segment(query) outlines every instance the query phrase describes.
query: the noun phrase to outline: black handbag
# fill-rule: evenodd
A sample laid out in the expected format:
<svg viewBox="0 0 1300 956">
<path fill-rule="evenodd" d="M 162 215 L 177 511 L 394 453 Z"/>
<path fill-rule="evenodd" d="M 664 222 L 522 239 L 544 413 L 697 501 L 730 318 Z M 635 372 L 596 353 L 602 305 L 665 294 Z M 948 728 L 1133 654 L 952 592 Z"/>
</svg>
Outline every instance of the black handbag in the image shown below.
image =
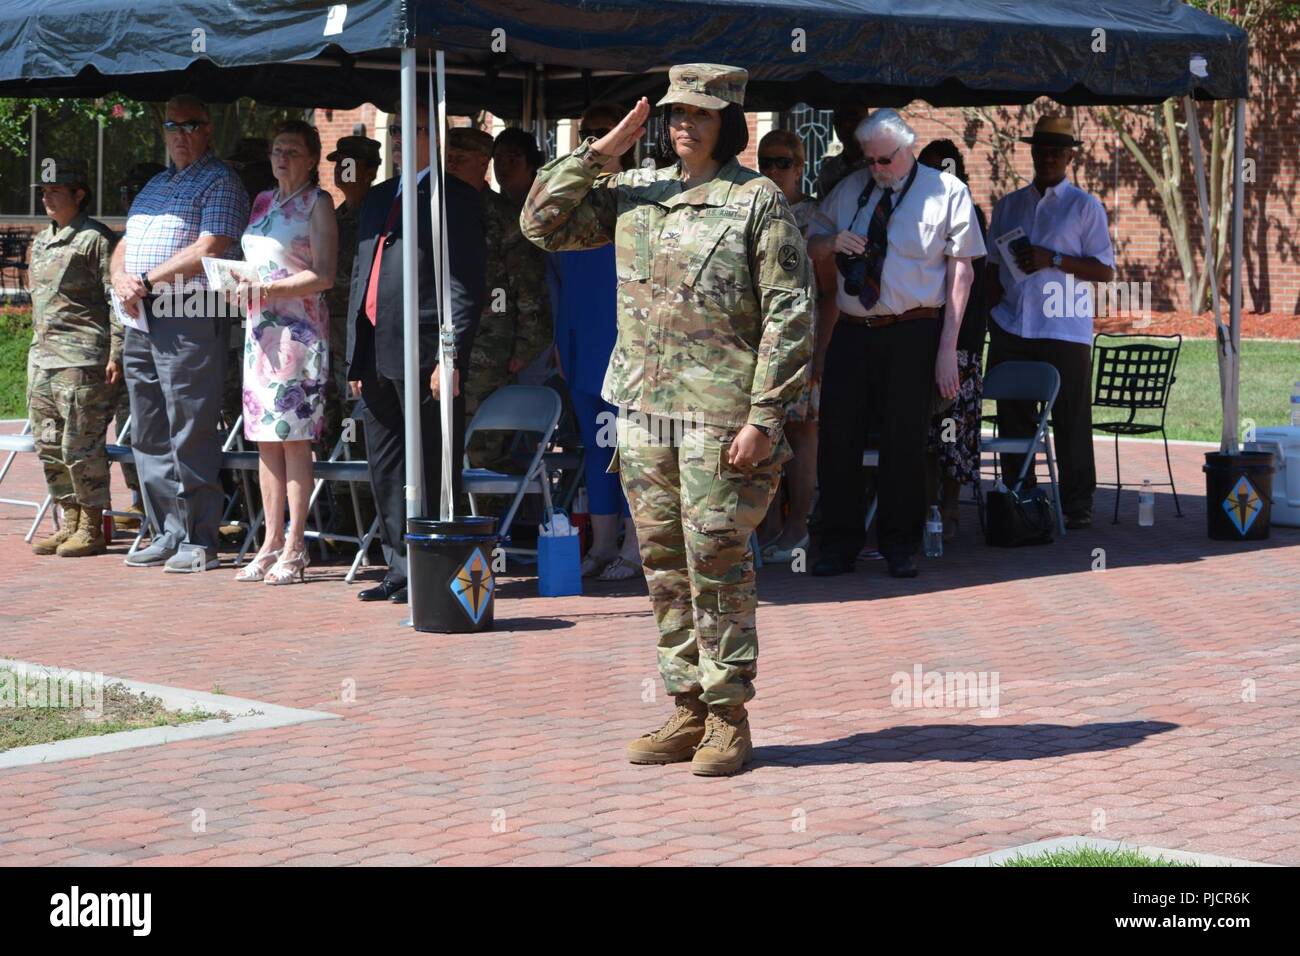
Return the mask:
<svg viewBox="0 0 1300 956">
<path fill-rule="evenodd" d="M 986 543 L 992 546 L 1009 547 L 1051 543 L 1054 537 L 1056 526 L 1055 506 L 1044 489 L 1036 487 L 1026 492 L 990 490 L 986 495 Z"/>
</svg>

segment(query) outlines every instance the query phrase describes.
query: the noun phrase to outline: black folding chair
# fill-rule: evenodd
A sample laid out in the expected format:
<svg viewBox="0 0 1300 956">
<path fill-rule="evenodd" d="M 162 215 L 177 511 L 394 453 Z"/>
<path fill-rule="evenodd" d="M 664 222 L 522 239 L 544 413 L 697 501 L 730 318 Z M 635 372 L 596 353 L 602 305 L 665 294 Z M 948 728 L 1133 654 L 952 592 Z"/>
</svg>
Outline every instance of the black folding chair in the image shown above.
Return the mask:
<svg viewBox="0 0 1300 956">
<path fill-rule="evenodd" d="M 15 303 L 30 301 L 30 295 L 27 290 L 27 251 L 31 242 L 31 234 L 24 230 L 9 229 L 0 231 L 0 297 Z"/>
<path fill-rule="evenodd" d="M 1125 336 L 1102 333 L 1093 338 L 1093 360 L 1095 389 L 1092 407 L 1124 409 L 1128 414 L 1124 421 L 1094 422 L 1092 429 L 1114 435 L 1116 482 L 1097 482 L 1102 485 L 1116 487 L 1113 523 L 1118 523 L 1119 500 L 1122 488 L 1118 440 L 1121 435 L 1132 436 L 1159 432 L 1162 437 L 1169 481 L 1152 484 L 1159 487 L 1170 486 L 1178 516 L 1183 517 L 1174 484 L 1165 429 L 1165 421 L 1170 390 L 1176 379 L 1175 372 L 1182 339 L 1181 335 L 1157 336 Z M 1159 410 L 1159 423 L 1139 422 L 1135 420 L 1139 410 Z M 1117 344 L 1101 344 L 1101 339 L 1124 340 Z M 1173 344 L 1160 344 L 1152 339 L 1169 340 Z"/>
<path fill-rule="evenodd" d="M 1024 455 L 1022 466 L 1011 488 L 1018 491 L 1035 468 L 1037 455 L 1041 453 L 1045 458 L 1052 490 L 1052 499 L 1059 532 L 1064 537 L 1065 531 L 1053 450 L 1048 437 L 1048 426 L 1053 406 L 1059 391 L 1060 375 L 1055 367 L 1045 362 L 1007 361 L 994 366 L 984 377 L 984 399 L 996 401 L 1026 401 L 1035 403 L 1039 408 L 1037 424 L 1033 436 L 1020 438 L 1003 436 L 980 439 L 981 462 L 984 454 L 993 454 L 996 460 L 1003 454 Z M 981 523 L 983 527 L 984 514 L 981 508 Z"/>
</svg>

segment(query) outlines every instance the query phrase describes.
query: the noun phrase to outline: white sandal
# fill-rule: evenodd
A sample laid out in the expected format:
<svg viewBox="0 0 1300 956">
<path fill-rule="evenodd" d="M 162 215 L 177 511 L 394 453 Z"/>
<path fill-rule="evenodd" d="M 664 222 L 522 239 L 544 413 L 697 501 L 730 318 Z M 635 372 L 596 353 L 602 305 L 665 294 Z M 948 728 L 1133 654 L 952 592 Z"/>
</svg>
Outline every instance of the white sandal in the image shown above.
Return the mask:
<svg viewBox="0 0 1300 956">
<path fill-rule="evenodd" d="M 277 561 L 282 552 L 278 551 L 268 552 L 257 555 L 253 560 L 238 571 L 235 576 L 235 581 L 246 582 L 254 582 L 263 580 L 266 574 Z"/>
<path fill-rule="evenodd" d="M 619 555 L 613 559 L 596 578 L 600 581 L 620 581 L 632 578 L 641 570 L 640 566 Z"/>
<path fill-rule="evenodd" d="M 604 557 L 596 556 L 589 553 L 582 561 L 581 568 L 581 577 L 585 578 L 597 576 L 610 566 L 617 557 L 617 554 L 612 556 Z"/>
</svg>

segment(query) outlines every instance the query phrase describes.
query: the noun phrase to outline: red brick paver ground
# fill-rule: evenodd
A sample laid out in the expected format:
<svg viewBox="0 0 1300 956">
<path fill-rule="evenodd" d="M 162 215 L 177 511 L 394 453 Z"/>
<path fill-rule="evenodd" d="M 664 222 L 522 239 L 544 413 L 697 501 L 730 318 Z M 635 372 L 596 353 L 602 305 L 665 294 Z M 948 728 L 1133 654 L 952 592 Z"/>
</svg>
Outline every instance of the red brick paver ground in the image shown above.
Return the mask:
<svg viewBox="0 0 1300 956">
<path fill-rule="evenodd" d="M 20 539 L 30 517 L 0 505 L 0 655 L 337 713 L 342 719 L 0 771 L 0 860 L 12 864 L 684 863 L 933 864 L 1054 836 L 1083 834 L 1278 863 L 1300 864 L 1300 530 L 1275 528 L 1272 540 L 1251 547 L 1214 543 L 1206 537 L 1199 447 L 1174 446 L 1186 518 L 1176 519 L 1168 494 L 1158 496 L 1156 527 L 1137 528 L 1135 495 L 1128 494 L 1118 528 L 1109 523 L 1109 492 L 1099 493 L 1097 526 L 1044 548 L 996 551 L 977 541 L 973 508 L 965 508 L 961 539 L 913 581 L 893 581 L 876 562 L 829 581 L 775 567 L 761 572 L 759 695 L 751 706 L 757 760 L 749 772 L 731 779 L 696 779 L 685 766 L 633 767 L 622 759 L 626 740 L 659 724 L 667 708 L 654 665 L 654 630 L 643 586 L 606 585 L 579 599 L 539 599 L 529 577 L 503 581 L 495 632 L 469 636 L 425 635 L 397 628 L 400 610 L 357 602 L 337 566 L 310 570 L 308 584 L 276 589 L 234 582 L 228 569 L 191 577 L 124 568 L 118 554 L 78 561 L 34 557 Z M 999 711 L 893 707 L 891 675 L 924 671 L 998 672 Z M 1160 477 L 1158 445 L 1125 446 L 1125 475 Z M 38 466 L 30 455 L 17 463 L 4 491 L 37 490 Z M 1109 478 L 1108 451 L 1098 446 L 1101 478 Z"/>
</svg>

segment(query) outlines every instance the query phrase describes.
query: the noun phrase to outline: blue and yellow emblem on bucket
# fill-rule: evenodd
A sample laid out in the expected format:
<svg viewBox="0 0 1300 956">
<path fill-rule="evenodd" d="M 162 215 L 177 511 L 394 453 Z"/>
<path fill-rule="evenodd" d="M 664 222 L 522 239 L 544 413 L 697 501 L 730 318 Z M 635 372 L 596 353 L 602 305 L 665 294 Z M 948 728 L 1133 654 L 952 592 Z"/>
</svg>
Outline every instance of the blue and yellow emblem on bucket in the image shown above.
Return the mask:
<svg viewBox="0 0 1300 956">
<path fill-rule="evenodd" d="M 1239 533 L 1243 535 L 1247 533 L 1262 509 L 1263 502 L 1256 490 L 1246 477 L 1242 476 L 1234 485 L 1230 493 L 1222 502 L 1222 506 Z"/>
<path fill-rule="evenodd" d="M 477 626 L 490 606 L 494 590 L 494 578 L 489 563 L 479 548 L 475 548 L 448 584 L 450 590 L 471 621 Z"/>
</svg>

